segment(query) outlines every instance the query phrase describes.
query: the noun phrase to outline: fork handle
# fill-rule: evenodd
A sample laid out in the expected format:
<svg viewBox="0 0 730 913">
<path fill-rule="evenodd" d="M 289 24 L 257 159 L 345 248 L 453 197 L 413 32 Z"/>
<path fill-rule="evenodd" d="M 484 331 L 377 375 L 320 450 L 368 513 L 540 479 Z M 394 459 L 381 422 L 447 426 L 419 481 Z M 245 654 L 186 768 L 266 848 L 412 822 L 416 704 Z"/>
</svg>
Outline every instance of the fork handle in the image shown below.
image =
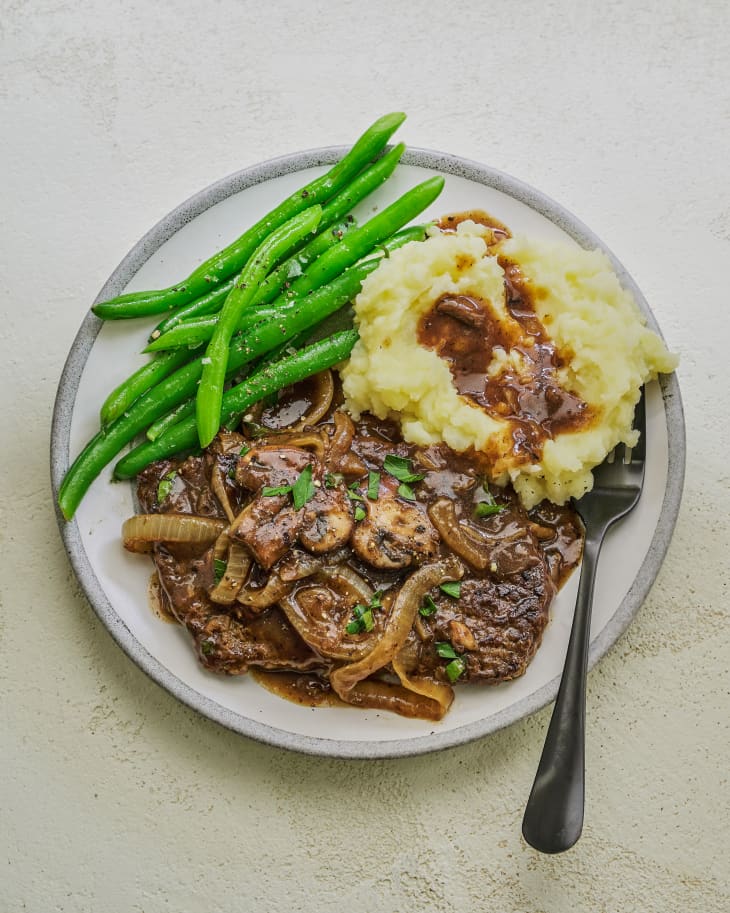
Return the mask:
<svg viewBox="0 0 730 913">
<path fill-rule="evenodd" d="M 557 853 L 569 849 L 577 842 L 583 827 L 585 783 L 585 699 L 592 600 L 597 562 L 606 527 L 596 531 L 585 541 L 581 572 L 574 616 L 561 682 L 533 786 L 526 806 L 522 830 L 525 840 L 536 849 L 545 853 Z"/>
</svg>

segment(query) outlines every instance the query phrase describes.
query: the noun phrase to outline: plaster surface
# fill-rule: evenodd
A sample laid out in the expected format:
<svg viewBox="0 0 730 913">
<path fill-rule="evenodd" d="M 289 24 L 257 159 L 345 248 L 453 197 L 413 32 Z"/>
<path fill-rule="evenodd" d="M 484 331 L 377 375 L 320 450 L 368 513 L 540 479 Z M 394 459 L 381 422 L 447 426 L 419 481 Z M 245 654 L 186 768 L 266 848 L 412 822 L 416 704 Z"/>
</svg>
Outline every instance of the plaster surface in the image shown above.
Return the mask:
<svg viewBox="0 0 730 913">
<path fill-rule="evenodd" d="M 506 5 L 321 2 L 263 4 L 225 0 L 207 5 L 3 0 L 0 4 L 3 205 L 0 209 L 0 400 L 4 470 L 0 479 L 0 726 L 0 909 L 11 911 L 339 911 L 499 911 L 503 913 L 725 911 L 730 907 L 728 797 L 729 714 L 728 555 L 730 524 L 727 267 L 730 250 L 730 18 L 726 2 L 527 2 Z M 522 842 L 519 826 L 547 725 L 550 709 L 468 746 L 414 759 L 354 762 L 316 759 L 255 744 L 196 715 L 145 677 L 116 646 L 79 591 L 56 528 L 47 474 L 51 407 L 64 359 L 87 308 L 121 257 L 165 212 L 218 177 L 281 153 L 351 141 L 369 121 L 389 109 L 409 113 L 399 137 L 415 146 L 453 151 L 515 175 L 558 200 L 596 231 L 638 281 L 672 348 L 678 351 L 689 447 L 684 502 L 667 560 L 635 623 L 589 677 L 587 819 L 580 844 L 560 857 L 542 857 Z"/>
</svg>

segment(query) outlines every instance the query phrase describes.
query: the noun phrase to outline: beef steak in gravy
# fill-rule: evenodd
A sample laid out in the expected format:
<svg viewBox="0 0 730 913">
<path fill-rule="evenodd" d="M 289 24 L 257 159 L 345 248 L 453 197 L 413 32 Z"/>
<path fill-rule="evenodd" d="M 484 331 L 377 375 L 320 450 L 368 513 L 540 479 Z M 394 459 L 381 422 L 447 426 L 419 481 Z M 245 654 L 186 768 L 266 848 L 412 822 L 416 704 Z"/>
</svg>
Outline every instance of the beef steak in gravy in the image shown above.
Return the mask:
<svg viewBox="0 0 730 913">
<path fill-rule="evenodd" d="M 395 627 L 399 592 L 414 571 L 456 554 L 465 570 L 458 586 L 428 590 L 418 607 L 410 605 L 413 622 L 397 645 L 399 667 L 408 675 L 448 689 L 453 681 L 496 683 L 522 675 L 540 643 L 555 592 L 581 557 L 581 527 L 573 510 L 543 504 L 527 513 L 512 492 L 487 487 L 477 454 L 456 454 L 443 444 L 421 448 L 403 442 L 396 425 L 365 416 L 355 423 L 333 407 L 322 421 L 299 436 L 274 430 L 254 439 L 227 431 L 200 456 L 156 462 L 139 475 L 138 494 L 143 513 L 189 514 L 226 519 L 230 524 L 213 547 L 154 543 L 153 555 L 166 608 L 191 633 L 200 661 L 213 672 L 243 674 L 250 668 L 316 673 L 326 691 L 331 671 L 345 662 L 363 662 L 380 651 L 384 658 L 351 702 L 399 710 L 404 700 L 390 664 L 396 649 L 384 646 Z M 241 598 L 231 594 L 227 605 L 215 601 L 216 588 L 233 542 L 245 553 L 245 579 L 233 580 Z M 304 469 L 312 474 L 304 505 L 298 506 L 291 492 Z M 327 617 L 328 606 L 338 605 L 337 617 Z M 306 611 L 297 602 L 299 592 L 307 599 Z M 398 698 L 387 704 L 388 688 Z M 368 704 L 370 691 L 381 702 Z"/>
</svg>

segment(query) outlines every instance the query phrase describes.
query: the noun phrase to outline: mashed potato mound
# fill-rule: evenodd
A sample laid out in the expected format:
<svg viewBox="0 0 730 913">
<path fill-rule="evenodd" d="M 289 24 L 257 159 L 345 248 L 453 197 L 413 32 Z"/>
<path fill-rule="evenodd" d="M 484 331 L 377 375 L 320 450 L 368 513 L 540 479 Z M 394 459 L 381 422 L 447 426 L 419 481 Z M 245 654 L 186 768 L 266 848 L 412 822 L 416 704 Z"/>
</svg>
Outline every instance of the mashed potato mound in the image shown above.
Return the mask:
<svg viewBox="0 0 730 913">
<path fill-rule="evenodd" d="M 585 251 L 569 244 L 540 241 L 519 236 L 502 242 L 495 251 L 517 265 L 532 287 L 535 311 L 565 364 L 556 373 L 560 386 L 587 402 L 593 418 L 576 430 L 559 433 L 544 442 L 539 462 L 514 453 L 511 421 L 489 413 L 456 390 L 448 363 L 432 350 L 418 344 L 418 321 L 442 295 L 470 295 L 488 301 L 499 323 L 507 328 L 515 323 L 506 306 L 503 269 L 485 243 L 483 227 L 466 220 L 452 234 L 435 231 L 425 242 L 411 243 L 392 253 L 365 281 L 354 305 L 360 339 L 341 373 L 347 407 L 357 417 L 363 411 L 399 420 L 405 439 L 422 446 L 444 440 L 456 452 L 473 448 L 484 453 L 492 481 L 503 486 L 511 481 L 526 508 L 545 498 L 560 504 L 591 489 L 592 471 L 619 442 L 636 443 L 631 424 L 640 386 L 660 373 L 673 371 L 677 361 L 658 336 L 645 327 L 643 317 L 631 295 L 620 284 L 606 256 L 598 251 Z M 494 380 L 509 367 L 519 367 L 520 352 L 495 347 L 487 373 Z"/>
</svg>

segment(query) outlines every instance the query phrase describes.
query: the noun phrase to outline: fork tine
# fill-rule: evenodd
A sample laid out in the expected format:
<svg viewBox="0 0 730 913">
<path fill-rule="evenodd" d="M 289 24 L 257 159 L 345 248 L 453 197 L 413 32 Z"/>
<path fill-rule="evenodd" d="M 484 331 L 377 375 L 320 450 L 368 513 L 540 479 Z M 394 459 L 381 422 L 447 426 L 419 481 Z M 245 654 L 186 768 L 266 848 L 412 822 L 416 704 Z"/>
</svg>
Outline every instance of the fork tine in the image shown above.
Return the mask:
<svg viewBox="0 0 730 913">
<path fill-rule="evenodd" d="M 645 403 L 645 390 L 642 386 L 640 398 L 636 405 L 634 415 L 633 427 L 640 432 L 639 440 L 636 445 L 632 450 L 631 457 L 633 461 L 644 461 L 646 454 L 646 426 Z"/>
</svg>

